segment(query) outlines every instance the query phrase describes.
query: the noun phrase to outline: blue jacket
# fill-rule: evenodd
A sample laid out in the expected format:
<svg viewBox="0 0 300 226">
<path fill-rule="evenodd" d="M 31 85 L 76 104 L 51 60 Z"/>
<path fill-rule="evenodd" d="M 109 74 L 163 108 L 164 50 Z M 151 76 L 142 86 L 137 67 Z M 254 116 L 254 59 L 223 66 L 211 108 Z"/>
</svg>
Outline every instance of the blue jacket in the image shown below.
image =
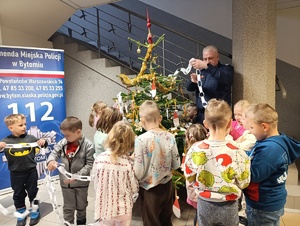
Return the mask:
<svg viewBox="0 0 300 226">
<path fill-rule="evenodd" d="M 285 135 L 283 134 L 277 136 L 273 136 L 261 141 L 257 141 L 255 146 L 252 148 L 253 157 L 251 161 L 251 183 L 244 191 L 247 205 L 255 209 L 272 212 L 277 211 L 284 207 L 286 200 L 287 193 L 285 187 L 288 171 L 288 165 L 292 164 L 300 155 L 300 143 Z"/>
<path fill-rule="evenodd" d="M 211 99 L 215 98 L 225 100 L 230 106 L 231 102 L 231 88 L 233 81 L 234 74 L 234 70 L 233 66 L 229 65 L 224 65 L 219 62 L 216 66 L 209 65 L 207 69 L 201 70 L 201 76 L 202 88 L 205 95 L 205 99 L 207 102 Z M 202 105 L 201 99 L 199 96 L 199 90 L 197 84 L 189 81 L 187 88 L 188 91 L 196 91 L 196 102 L 197 106 L 200 111 L 204 112 L 204 109 Z"/>
</svg>

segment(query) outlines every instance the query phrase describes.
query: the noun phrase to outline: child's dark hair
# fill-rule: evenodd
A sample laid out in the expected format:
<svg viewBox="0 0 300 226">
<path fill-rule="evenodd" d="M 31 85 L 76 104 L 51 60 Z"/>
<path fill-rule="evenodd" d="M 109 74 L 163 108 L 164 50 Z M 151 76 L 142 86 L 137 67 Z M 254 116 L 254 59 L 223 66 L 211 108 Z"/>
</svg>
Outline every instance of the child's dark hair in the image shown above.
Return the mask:
<svg viewBox="0 0 300 226">
<path fill-rule="evenodd" d="M 105 133 L 108 133 L 114 125 L 117 122 L 122 120 L 123 116 L 118 109 L 110 107 L 108 107 L 104 109 L 101 114 L 101 118 L 98 121 L 96 125 L 96 129 L 101 131 Z"/>
<path fill-rule="evenodd" d="M 82 130 L 82 121 L 76 117 L 72 116 L 68 116 L 70 117 L 65 118 L 60 125 L 60 130 L 67 130 L 73 132 L 77 131 L 78 129 Z"/>
<path fill-rule="evenodd" d="M 127 123 L 123 121 L 116 122 L 108 134 L 108 136 L 105 142 L 105 147 L 111 148 L 110 149 L 112 153 L 111 155 L 113 163 L 114 162 L 116 162 L 118 156 L 121 156 L 126 154 L 129 155 L 129 154 L 134 148 L 135 133 L 133 131 L 131 126 Z"/>
<path fill-rule="evenodd" d="M 195 142 L 203 140 L 207 138 L 207 133 L 208 133 L 206 128 L 200 124 L 193 124 L 187 129 L 186 134 L 186 141 L 187 149 L 189 149 Z"/>
</svg>

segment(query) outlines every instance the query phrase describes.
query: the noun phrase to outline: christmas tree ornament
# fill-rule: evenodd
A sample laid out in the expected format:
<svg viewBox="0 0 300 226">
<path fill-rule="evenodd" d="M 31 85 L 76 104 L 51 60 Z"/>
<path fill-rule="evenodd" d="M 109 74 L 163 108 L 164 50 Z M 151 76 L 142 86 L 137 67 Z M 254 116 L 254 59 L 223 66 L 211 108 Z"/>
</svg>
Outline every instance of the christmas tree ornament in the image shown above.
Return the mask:
<svg viewBox="0 0 300 226">
<path fill-rule="evenodd" d="M 177 194 L 177 184 L 180 180 L 181 178 L 179 177 L 175 182 L 175 200 L 173 204 L 173 212 L 176 217 L 179 218 L 181 217 L 181 212 L 179 203 L 178 199 L 179 201 L 179 196 Z"/>
<path fill-rule="evenodd" d="M 179 119 L 178 114 L 178 110 L 175 110 L 173 116 L 173 121 L 174 127 L 180 127 Z"/>
<path fill-rule="evenodd" d="M 151 89 L 150 93 L 151 93 L 153 99 L 156 95 L 156 91 L 155 80 L 154 78 L 152 81 Z"/>
</svg>

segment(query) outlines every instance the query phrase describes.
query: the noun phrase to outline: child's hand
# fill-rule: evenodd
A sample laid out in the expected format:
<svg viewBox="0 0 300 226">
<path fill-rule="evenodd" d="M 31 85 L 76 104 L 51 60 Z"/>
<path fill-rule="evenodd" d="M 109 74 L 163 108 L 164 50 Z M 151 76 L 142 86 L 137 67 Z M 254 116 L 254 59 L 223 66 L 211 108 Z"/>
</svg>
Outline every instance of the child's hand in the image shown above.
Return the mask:
<svg viewBox="0 0 300 226">
<path fill-rule="evenodd" d="M 6 143 L 4 142 L 0 142 L 0 150 L 6 147 Z"/>
<path fill-rule="evenodd" d="M 41 147 L 43 147 L 45 144 L 47 142 L 43 139 L 41 139 L 37 141 L 37 144 Z"/>
<path fill-rule="evenodd" d="M 48 168 L 48 170 L 52 171 L 56 169 L 58 167 L 58 163 L 57 162 L 53 160 L 54 161 L 50 161 L 47 166 Z"/>
<path fill-rule="evenodd" d="M 63 181 L 65 184 L 71 184 L 75 182 L 77 180 L 75 179 L 67 179 Z"/>
</svg>

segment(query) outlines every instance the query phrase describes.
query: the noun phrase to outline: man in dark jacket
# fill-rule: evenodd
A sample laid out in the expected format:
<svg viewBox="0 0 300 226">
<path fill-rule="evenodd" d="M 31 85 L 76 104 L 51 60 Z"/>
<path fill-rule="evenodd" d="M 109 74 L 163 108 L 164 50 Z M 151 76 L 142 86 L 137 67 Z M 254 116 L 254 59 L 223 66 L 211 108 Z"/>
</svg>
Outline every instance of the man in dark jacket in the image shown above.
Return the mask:
<svg viewBox="0 0 300 226">
<path fill-rule="evenodd" d="M 187 91 L 195 91 L 196 95 L 196 102 L 198 110 L 197 121 L 203 125 L 204 114 L 204 110 L 208 101 L 213 98 L 225 100 L 230 106 L 231 102 L 231 87 L 233 82 L 234 70 L 231 65 L 224 65 L 219 62 L 219 56 L 217 48 L 214 46 L 208 46 L 203 49 L 203 60 L 197 59 L 192 59 L 190 62 L 193 67 L 199 74 L 193 73 L 190 75 L 191 79 L 187 85 Z"/>
</svg>

